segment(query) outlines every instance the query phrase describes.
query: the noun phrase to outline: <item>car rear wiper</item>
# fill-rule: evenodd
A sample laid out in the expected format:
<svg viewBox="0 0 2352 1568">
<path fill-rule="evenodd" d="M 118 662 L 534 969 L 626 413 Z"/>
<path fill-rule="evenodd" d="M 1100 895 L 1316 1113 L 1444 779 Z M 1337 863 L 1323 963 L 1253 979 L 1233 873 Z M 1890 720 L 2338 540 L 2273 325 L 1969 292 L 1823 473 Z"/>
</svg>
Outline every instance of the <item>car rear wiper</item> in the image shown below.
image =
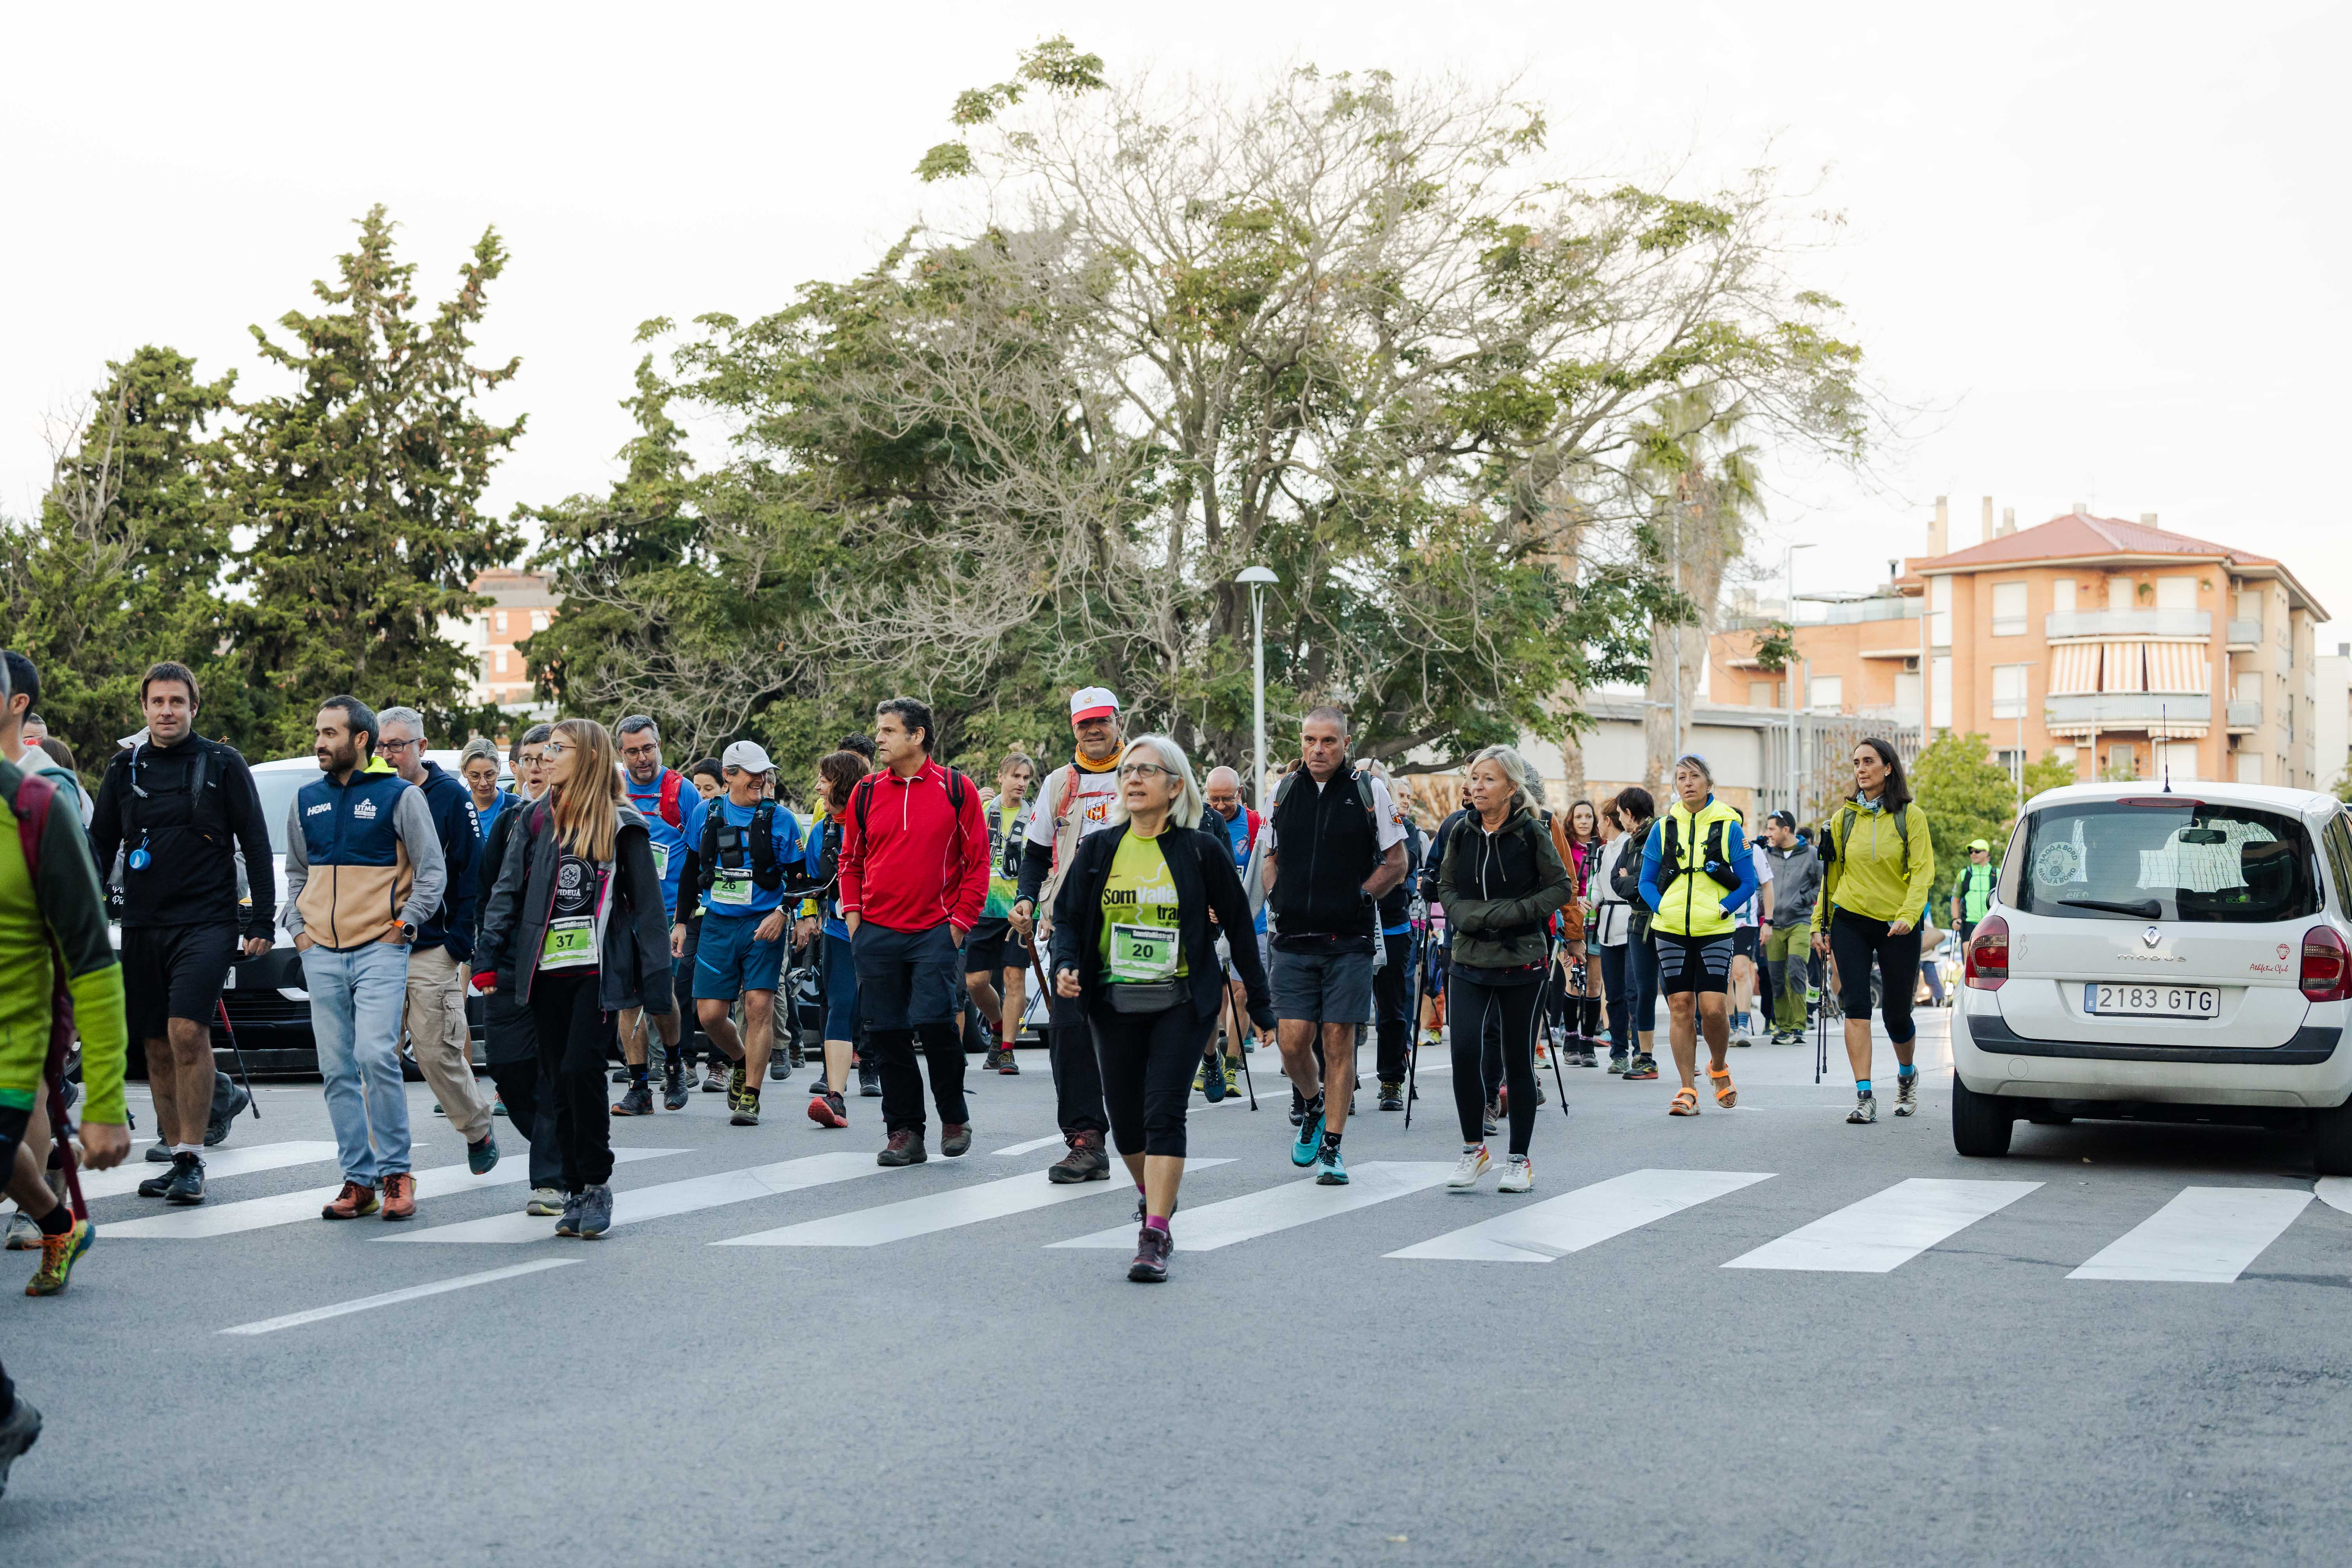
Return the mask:
<svg viewBox="0 0 2352 1568">
<path fill-rule="evenodd" d="M 2161 915 L 2161 903 L 2152 899 L 2128 902 L 2096 900 L 2066 899 L 2055 901 L 2062 906 L 2119 913 L 2143 919 L 2156 919 Z"/>
</svg>

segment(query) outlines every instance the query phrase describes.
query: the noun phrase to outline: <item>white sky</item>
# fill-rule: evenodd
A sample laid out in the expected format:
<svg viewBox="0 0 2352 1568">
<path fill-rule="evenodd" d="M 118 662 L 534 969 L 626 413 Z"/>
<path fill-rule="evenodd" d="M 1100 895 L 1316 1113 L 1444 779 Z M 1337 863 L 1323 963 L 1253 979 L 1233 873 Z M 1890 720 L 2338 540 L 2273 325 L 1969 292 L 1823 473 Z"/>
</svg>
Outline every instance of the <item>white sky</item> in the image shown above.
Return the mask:
<svg viewBox="0 0 2352 1568">
<path fill-rule="evenodd" d="M 2339 83 L 2352 8 L 2317 4 L 1948 6 L 1514 4 L 1196 0 L 1181 7 L 1030 3 L 874 6 L 403 5 L 387 8 L 201 5 L 10 7 L 0 17 L 0 510 L 25 516 L 47 479 L 43 427 L 141 342 L 171 343 L 251 392 L 268 384 L 246 331 L 310 300 L 371 202 L 388 203 L 427 300 L 446 294 L 467 246 L 495 222 L 514 256 L 493 296 L 482 354 L 525 361 L 492 412 L 529 411 L 530 427 L 492 490 L 497 508 L 601 488 L 614 477 L 640 320 L 776 309 L 798 282 L 863 268 L 933 196 L 908 171 L 947 125 L 953 93 L 1008 75 L 1016 49 L 1061 31 L 1109 64 L 1247 79 L 1288 62 L 1522 76 L 1524 95 L 1549 104 L 1555 151 L 1585 172 L 1735 171 L 1766 157 L 1849 218 L 1846 241 L 1811 263 L 1808 279 L 1843 299 L 1880 384 L 1919 413 L 1867 478 L 1778 471 L 1767 555 L 1777 587 L 1780 541 L 1801 541 L 1799 589 L 1865 587 L 1923 542 L 1932 497 L 1952 495 L 1955 544 L 1974 542 L 1982 494 L 2031 526 L 2075 502 L 2283 558 L 2326 605 L 2352 621 L 2352 532 L 2327 453 L 2346 426 L 2342 375 L 2352 337 Z"/>
</svg>

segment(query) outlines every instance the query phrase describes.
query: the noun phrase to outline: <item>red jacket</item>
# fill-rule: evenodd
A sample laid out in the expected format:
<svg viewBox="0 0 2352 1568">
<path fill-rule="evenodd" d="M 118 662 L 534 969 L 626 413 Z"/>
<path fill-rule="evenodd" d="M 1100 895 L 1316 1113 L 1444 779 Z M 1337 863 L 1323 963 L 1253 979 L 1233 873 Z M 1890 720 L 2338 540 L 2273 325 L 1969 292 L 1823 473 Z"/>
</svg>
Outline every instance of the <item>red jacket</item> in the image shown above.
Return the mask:
<svg viewBox="0 0 2352 1568">
<path fill-rule="evenodd" d="M 969 931 L 980 918 L 989 881 L 989 838 L 977 790 L 967 778 L 961 783 L 961 812 L 950 804 L 949 771 L 928 758 L 910 779 L 887 769 L 868 774 L 854 787 L 844 819 L 839 870 L 839 910 L 892 930 L 919 932 L 948 921 L 960 931 Z"/>
</svg>

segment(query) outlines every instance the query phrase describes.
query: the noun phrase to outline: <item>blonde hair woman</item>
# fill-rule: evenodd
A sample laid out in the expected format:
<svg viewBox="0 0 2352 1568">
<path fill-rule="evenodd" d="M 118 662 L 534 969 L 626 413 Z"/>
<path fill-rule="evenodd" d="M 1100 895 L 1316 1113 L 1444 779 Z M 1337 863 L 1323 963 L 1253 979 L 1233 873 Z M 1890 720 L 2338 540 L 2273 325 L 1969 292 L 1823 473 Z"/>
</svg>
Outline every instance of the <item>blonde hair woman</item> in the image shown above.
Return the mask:
<svg viewBox="0 0 2352 1568">
<path fill-rule="evenodd" d="M 550 1093 L 567 1196 L 556 1236 L 600 1237 L 610 1226 L 612 1154 L 604 1072 L 620 1010 L 638 1006 L 658 1017 L 675 1008 L 667 920 L 646 823 L 624 797 L 613 743 L 601 723 L 577 719 L 559 722 L 542 750 L 548 795 L 521 811 L 492 888 L 474 962 L 478 991 L 509 990 L 530 1008 L 540 1044 L 540 1082 Z"/>
</svg>

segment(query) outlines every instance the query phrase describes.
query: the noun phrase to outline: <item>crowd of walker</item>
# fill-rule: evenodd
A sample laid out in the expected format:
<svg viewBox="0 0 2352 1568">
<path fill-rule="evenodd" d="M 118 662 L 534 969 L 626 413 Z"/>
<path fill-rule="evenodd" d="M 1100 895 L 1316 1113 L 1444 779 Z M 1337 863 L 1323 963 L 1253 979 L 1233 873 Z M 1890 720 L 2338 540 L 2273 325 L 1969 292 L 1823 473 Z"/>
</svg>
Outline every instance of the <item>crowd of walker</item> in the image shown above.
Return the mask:
<svg viewBox="0 0 2352 1568">
<path fill-rule="evenodd" d="M 1201 776 L 1171 735 L 1129 733 L 1116 694 L 1094 686 L 1071 696 L 1072 759 L 1049 772 L 1016 751 L 984 784 L 938 761 L 931 710 L 898 697 L 814 763 L 808 822 L 791 810 L 768 752 L 748 739 L 677 772 L 652 718 L 572 719 L 464 745 L 455 774 L 427 757 L 420 713 L 339 694 L 316 712 L 316 776 L 289 804 L 281 889 L 244 871 L 271 863 L 270 836 L 253 773 L 236 750 L 198 733 L 202 692 L 189 668 L 158 663 L 141 683 L 142 728 L 109 760 L 93 797 L 38 721 L 39 671 L 10 651 L 0 701 L 0 1152 L 16 1211 L 6 1245 L 40 1253 L 27 1294 L 58 1295 L 94 1237 L 76 1173 L 119 1164 L 132 1145 L 124 1088 L 128 1041 L 142 1044 L 155 1122 L 142 1196 L 181 1206 L 205 1202 L 205 1160 L 247 1098 L 215 1064 L 212 1032 L 232 966 L 291 938 L 343 1179 L 322 1219 L 408 1221 L 418 1212 L 403 1058 L 412 1061 L 480 1174 L 498 1164 L 501 1115 L 529 1147 L 528 1207 L 563 1237 L 601 1237 L 613 1221 L 611 1118 L 668 1111 L 697 1091 L 724 1094 L 731 1125 L 758 1128 L 765 1086 L 803 1065 L 803 1027 L 821 1040 L 805 1113 L 820 1129 L 847 1128 L 851 1077 L 879 1106 L 884 1166 L 929 1158 L 927 1094 L 945 1158 L 971 1148 L 967 1044 L 982 1046 L 982 1070 L 1008 1074 L 1037 994 L 1065 1152 L 1043 1173 L 1054 1184 L 1109 1180 L 1112 1143 L 1137 1191 L 1133 1281 L 1168 1279 L 1192 1095 L 1255 1094 L 1247 1054 L 1271 1046 L 1290 1085 L 1291 1163 L 1341 1185 L 1363 1036 L 1372 1036 L 1379 1109 L 1410 1114 L 1420 1049 L 1447 1050 L 1462 1150 L 1448 1187 L 1475 1189 L 1506 1137 L 1496 1192 L 1531 1192 L 1539 1068 L 1600 1066 L 1631 1081 L 1655 1079 L 1655 1004 L 1665 999 L 1675 1118 L 1738 1103 L 1727 1047 L 1750 1044 L 1748 1002 L 1760 983 L 1775 1044 L 1801 1041 L 1827 962 L 1857 1089 L 1850 1123 L 1877 1120 L 1869 1016 L 1874 987 L 1898 1063 L 1894 1115 L 1917 1109 L 1911 1008 L 1935 858 L 1895 747 L 1867 739 L 1853 752 L 1853 792 L 1807 836 L 1781 811 L 1755 845 L 1698 754 L 1677 758 L 1664 810 L 1639 786 L 1555 813 L 1511 747 L 1487 746 L 1468 763 L 1461 806 L 1424 835 L 1379 763 L 1355 759 L 1343 710 L 1314 707 L 1263 817 L 1229 766 Z M 0 1483 L 40 1422 L 0 1371 Z M 1991 891 L 1981 840 L 1953 894 L 1952 921 L 1965 934 Z M 467 991 L 480 996 L 487 1093 L 473 1067 Z M 80 1099 L 79 1137 L 53 1137 Z"/>
</svg>

